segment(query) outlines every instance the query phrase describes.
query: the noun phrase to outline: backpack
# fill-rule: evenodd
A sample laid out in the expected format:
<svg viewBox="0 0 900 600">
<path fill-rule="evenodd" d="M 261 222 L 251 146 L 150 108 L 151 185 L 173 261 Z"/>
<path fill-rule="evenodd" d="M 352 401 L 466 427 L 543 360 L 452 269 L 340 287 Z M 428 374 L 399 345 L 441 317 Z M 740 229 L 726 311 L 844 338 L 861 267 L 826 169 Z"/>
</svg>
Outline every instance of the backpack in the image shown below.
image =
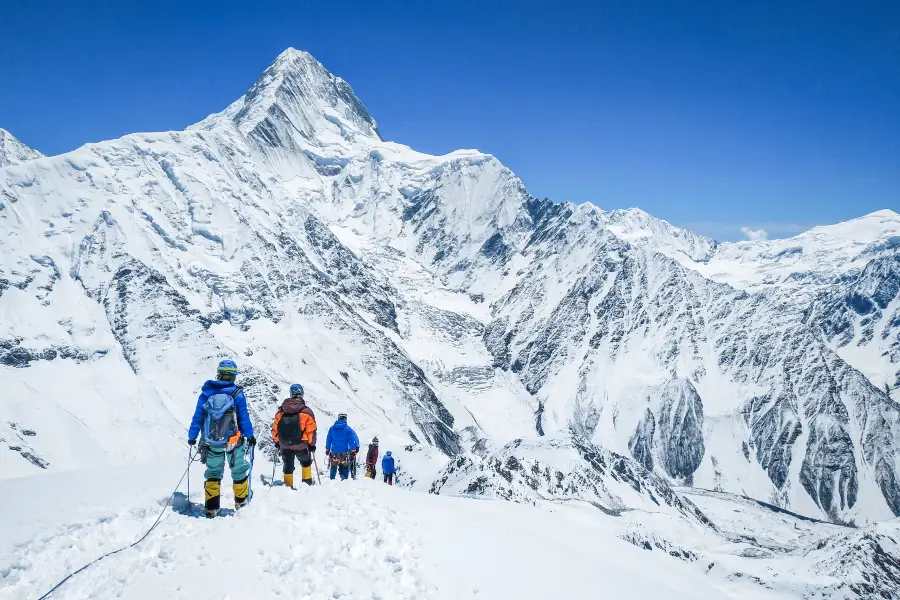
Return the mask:
<svg viewBox="0 0 900 600">
<path fill-rule="evenodd" d="M 296 446 L 302 442 L 302 432 L 300 426 L 300 414 L 283 414 L 278 425 L 278 435 L 280 446 Z"/>
<path fill-rule="evenodd" d="M 230 438 L 238 432 L 238 427 L 235 409 L 235 397 L 242 390 L 238 386 L 232 394 L 218 393 L 209 397 L 204 405 L 205 415 L 202 428 L 202 432 L 204 443 L 211 448 L 221 449 L 226 447 Z"/>
</svg>

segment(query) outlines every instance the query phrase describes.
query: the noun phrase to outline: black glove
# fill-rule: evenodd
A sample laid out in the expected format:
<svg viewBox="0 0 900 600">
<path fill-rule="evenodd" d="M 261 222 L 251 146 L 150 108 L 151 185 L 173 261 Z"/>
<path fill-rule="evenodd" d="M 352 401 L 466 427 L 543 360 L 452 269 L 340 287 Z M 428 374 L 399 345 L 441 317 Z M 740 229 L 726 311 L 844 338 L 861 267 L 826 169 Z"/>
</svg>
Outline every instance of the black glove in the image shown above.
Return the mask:
<svg viewBox="0 0 900 600">
<path fill-rule="evenodd" d="M 187 442 L 189 446 L 192 446 L 196 445 L 197 441 L 196 439 L 189 439 L 188 442 Z"/>
<path fill-rule="evenodd" d="M 280 443 L 276 442 L 274 444 L 277 451 L 280 452 L 281 452 L 281 448 Z"/>
<path fill-rule="evenodd" d="M 313 444 L 309 444 L 309 449 L 311 452 L 315 452 L 316 450 L 316 446 Z"/>
<path fill-rule="evenodd" d="M 256 445 L 256 438 L 254 437 L 249 437 L 248 436 L 247 441 L 248 446 L 252 447 Z"/>
</svg>

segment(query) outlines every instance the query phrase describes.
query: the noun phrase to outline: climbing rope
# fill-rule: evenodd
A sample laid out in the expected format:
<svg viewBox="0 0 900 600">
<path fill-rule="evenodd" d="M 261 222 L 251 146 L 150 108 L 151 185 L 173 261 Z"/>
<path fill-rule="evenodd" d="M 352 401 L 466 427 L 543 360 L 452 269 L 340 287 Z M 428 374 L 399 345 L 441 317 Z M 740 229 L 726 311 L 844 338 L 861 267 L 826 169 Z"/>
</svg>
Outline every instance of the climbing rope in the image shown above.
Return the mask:
<svg viewBox="0 0 900 600">
<path fill-rule="evenodd" d="M 162 517 L 189 471 L 191 463 L 196 460 L 197 453 L 191 454 L 189 450 L 189 458 L 188 465 L 168 499 L 155 521 L 151 526 L 139 539 L 132 543 L 123 547 L 107 553 L 97 558 L 71 573 L 61 580 L 51 589 L 39 598 L 39 600 L 44 600 L 73 577 L 93 565 L 108 557 L 128 549 L 134 547 L 147 538 L 160 522 Z M 188 495 L 188 503 L 190 503 L 190 499 Z"/>
</svg>

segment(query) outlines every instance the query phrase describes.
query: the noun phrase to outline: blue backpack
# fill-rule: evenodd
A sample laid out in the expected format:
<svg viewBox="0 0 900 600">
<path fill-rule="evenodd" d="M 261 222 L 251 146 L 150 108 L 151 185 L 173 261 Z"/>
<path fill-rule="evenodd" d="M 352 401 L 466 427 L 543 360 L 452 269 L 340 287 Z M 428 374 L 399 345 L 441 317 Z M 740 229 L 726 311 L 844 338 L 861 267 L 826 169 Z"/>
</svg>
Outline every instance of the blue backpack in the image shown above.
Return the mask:
<svg viewBox="0 0 900 600">
<path fill-rule="evenodd" d="M 204 443 L 211 448 L 222 449 L 226 447 L 229 439 L 238 432 L 238 427 L 235 409 L 235 396 L 242 390 L 239 386 L 232 394 L 218 393 L 209 397 L 204 405 L 205 415 L 202 428 L 202 434 Z"/>
</svg>

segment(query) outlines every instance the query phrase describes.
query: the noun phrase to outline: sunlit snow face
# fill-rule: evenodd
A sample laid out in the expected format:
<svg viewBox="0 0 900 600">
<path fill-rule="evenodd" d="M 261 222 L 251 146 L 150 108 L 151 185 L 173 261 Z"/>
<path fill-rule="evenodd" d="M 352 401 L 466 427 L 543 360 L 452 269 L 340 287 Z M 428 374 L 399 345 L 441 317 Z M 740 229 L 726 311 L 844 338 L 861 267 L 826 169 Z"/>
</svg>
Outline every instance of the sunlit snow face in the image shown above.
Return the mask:
<svg viewBox="0 0 900 600">
<path fill-rule="evenodd" d="M 615 211 L 536 200 L 498 159 L 472 150 L 434 157 L 379 139 L 373 120 L 349 87 L 304 53 L 286 52 L 237 103 L 185 131 L 130 136 L 0 170 L 0 358 L 4 387 L 2 437 L 7 440 L 0 472 L 3 478 L 110 463 L 177 458 L 199 387 L 222 357 L 236 357 L 253 418 L 265 432 L 287 385 L 301 379 L 307 400 L 323 424 L 348 411 L 361 439 L 379 438 L 399 450 L 416 486 L 428 489 L 459 456 L 496 457 L 512 441 L 571 432 L 636 461 L 669 483 L 752 494 L 808 514 L 843 520 L 888 517 L 898 510 L 896 408 L 889 398 L 900 382 L 893 238 L 900 235 L 896 214 L 886 212 L 785 240 L 718 245 L 638 211 Z M 66 380 L 66 395 L 48 384 Z"/>
</svg>

